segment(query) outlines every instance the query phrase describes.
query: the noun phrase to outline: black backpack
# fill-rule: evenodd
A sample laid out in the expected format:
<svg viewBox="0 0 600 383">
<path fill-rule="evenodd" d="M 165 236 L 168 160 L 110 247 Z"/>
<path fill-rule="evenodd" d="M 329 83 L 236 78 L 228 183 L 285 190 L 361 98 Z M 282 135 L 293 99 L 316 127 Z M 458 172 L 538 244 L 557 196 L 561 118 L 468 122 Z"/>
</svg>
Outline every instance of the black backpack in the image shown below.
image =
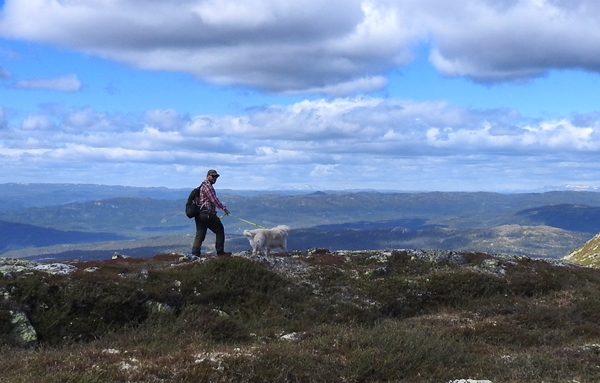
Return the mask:
<svg viewBox="0 0 600 383">
<path fill-rule="evenodd" d="M 195 187 L 190 193 L 186 203 L 185 212 L 187 217 L 191 219 L 198 215 L 200 209 L 199 208 L 198 203 L 199 191 L 199 187 Z"/>
</svg>

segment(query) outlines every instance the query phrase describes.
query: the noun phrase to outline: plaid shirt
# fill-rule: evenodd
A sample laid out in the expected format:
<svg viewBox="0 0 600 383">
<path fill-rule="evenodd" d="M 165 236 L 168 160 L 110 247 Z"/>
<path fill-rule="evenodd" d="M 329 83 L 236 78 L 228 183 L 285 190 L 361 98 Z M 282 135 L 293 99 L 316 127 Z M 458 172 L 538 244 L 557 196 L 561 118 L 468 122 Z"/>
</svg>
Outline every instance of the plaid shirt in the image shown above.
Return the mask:
<svg viewBox="0 0 600 383">
<path fill-rule="evenodd" d="M 200 184 L 198 203 L 200 206 L 204 206 L 201 210 L 207 209 L 211 213 L 216 213 L 216 207 L 224 211 L 227 207 L 221 203 L 217 197 L 214 189 L 212 185 L 208 180 L 205 180 Z"/>
</svg>

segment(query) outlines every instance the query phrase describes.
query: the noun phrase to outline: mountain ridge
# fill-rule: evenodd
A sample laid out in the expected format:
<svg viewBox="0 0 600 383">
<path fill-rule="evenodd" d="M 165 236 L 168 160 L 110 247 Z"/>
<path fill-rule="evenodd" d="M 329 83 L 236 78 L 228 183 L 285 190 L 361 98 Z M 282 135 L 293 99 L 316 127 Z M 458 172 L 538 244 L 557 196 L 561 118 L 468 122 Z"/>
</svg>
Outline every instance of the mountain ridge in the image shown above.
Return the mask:
<svg viewBox="0 0 600 383">
<path fill-rule="evenodd" d="M 343 243 L 358 243 L 354 237 L 364 238 L 363 243 L 369 243 L 369 248 L 408 248 L 413 247 L 450 249 L 455 248 L 507 253 L 511 252 L 542 257 L 546 256 L 561 257 L 586 242 L 594 233 L 599 231 L 600 193 L 570 191 L 521 194 L 506 194 L 483 192 L 382 193 L 378 192 L 334 193 L 317 192 L 293 195 L 254 195 L 248 196 L 223 193 L 217 190 L 219 196 L 234 216 L 222 218 L 230 244 L 238 251 L 248 245 L 241 236 L 244 229 L 253 228 L 248 221 L 267 227 L 285 224 L 294 229 L 289 241 L 299 250 L 318 246 L 341 250 Z M 165 250 L 164 243 L 172 243 L 169 236 L 183 236 L 183 241 L 173 249 L 179 251 L 190 244 L 187 236 L 194 234 L 194 221 L 186 218 L 183 212 L 187 190 L 177 199 L 123 196 L 41 207 L 32 207 L 2 211 L 2 220 L 9 222 L 37 226 L 63 231 L 98 233 L 111 233 L 118 236 L 140 240 L 154 239 L 155 243 L 147 247 Z M 80 196 L 82 188 L 76 187 L 72 193 L 67 189 L 60 192 L 65 199 Z M 6 245 L 0 248 L 0 254 L 9 250 L 20 257 L 28 254 Z M 9 194 L 3 194 L 0 186 L 0 204 L 15 204 Z M 22 225 L 15 237 L 29 235 Z M 70 243 L 57 238 L 55 245 Z M 520 229 L 508 230 L 509 225 L 517 225 Z M 550 226 L 564 231 L 550 230 Z M 146 192 L 158 192 L 152 188 Z M 550 240 L 543 240 L 545 234 Z"/>
</svg>

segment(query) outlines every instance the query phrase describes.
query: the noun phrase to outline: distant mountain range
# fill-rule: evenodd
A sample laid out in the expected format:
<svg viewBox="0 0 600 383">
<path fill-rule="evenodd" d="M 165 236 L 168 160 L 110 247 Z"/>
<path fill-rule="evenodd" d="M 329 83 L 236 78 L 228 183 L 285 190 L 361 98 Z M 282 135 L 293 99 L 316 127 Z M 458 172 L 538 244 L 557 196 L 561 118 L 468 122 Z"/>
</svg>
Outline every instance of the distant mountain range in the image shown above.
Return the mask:
<svg viewBox="0 0 600 383">
<path fill-rule="evenodd" d="M 293 229 L 288 241 L 290 249 L 303 250 L 320 247 L 336 250 L 363 250 L 387 248 L 419 248 L 484 251 L 491 253 L 512 253 L 543 257 L 561 257 L 584 243 L 600 230 L 600 193 L 587 191 L 560 191 L 512 194 L 477 192 L 384 193 L 380 192 L 326 192 L 266 194 L 251 191 L 237 192 L 217 189 L 217 194 L 234 215 L 222 218 L 228 235 L 227 248 L 231 251 L 249 250 L 248 241 L 241 236 L 242 230 L 256 228 L 253 224 L 268 227 L 286 223 Z M 184 216 L 183 209 L 189 189 L 135 188 L 115 186 L 56 184 L 0 184 L 0 214 L 1 224 L 0 256 L 23 257 L 62 257 L 67 243 L 70 257 L 79 258 L 121 249 L 150 256 L 153 251 L 188 251 L 194 231 L 193 221 Z M 208 252 L 212 244 L 209 237 L 205 242 Z"/>
<path fill-rule="evenodd" d="M 6 183 L 0 185 L 0 211 L 16 210 L 31 207 L 42 207 L 60 205 L 64 204 L 125 197 L 162 199 L 171 200 L 180 200 L 186 198 L 193 186 L 187 189 L 172 189 L 161 187 L 137 187 L 85 184 L 40 184 Z M 221 190 L 222 193 L 231 193 L 244 196 L 248 196 L 265 194 L 292 195 L 307 194 L 314 191 L 283 191 L 269 192 L 249 190 L 239 190 L 233 191 Z"/>
<path fill-rule="evenodd" d="M 600 207 L 596 206 L 565 204 L 557 204 L 559 205 L 544 206 L 522 210 L 516 214 L 526 219 L 532 224 L 542 224 L 573 231 L 585 232 L 593 234 L 600 232 Z"/>
<path fill-rule="evenodd" d="M 124 240 L 129 238 L 112 233 L 96 233 L 73 231 L 65 231 L 26 224 L 2 221 L 0 220 L 0 250 L 4 251 L 23 248 L 50 246 L 59 243 L 80 244 L 94 242 Z"/>
</svg>

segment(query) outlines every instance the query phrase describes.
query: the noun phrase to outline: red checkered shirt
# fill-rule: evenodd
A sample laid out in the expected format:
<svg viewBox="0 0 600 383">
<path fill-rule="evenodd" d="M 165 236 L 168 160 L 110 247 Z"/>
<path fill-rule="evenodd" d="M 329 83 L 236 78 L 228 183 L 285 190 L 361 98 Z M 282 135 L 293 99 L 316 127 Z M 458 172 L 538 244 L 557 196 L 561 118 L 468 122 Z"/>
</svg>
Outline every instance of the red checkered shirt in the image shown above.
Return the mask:
<svg viewBox="0 0 600 383">
<path fill-rule="evenodd" d="M 212 185 L 208 180 L 205 180 L 200 184 L 198 205 L 203 206 L 202 210 L 207 209 L 211 213 L 216 213 L 216 207 L 222 210 L 226 210 L 226 206 L 220 202 Z"/>
</svg>

